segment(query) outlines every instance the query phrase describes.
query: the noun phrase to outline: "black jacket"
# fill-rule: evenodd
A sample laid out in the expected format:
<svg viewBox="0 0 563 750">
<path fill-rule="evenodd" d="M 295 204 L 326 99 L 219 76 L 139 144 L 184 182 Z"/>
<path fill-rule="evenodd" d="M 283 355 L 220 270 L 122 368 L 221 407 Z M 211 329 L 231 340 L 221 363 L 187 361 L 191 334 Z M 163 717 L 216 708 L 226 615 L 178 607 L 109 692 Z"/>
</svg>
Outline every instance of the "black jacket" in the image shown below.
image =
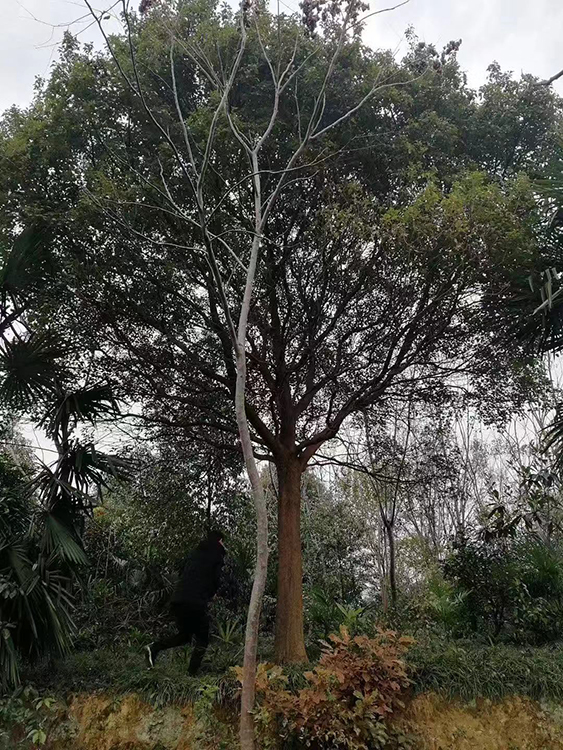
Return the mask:
<svg viewBox="0 0 563 750">
<path fill-rule="evenodd" d="M 200 543 L 187 559 L 181 576 L 177 584 L 171 603 L 193 603 L 204 604 L 211 600 L 218 590 L 225 553 L 225 549 L 217 539 L 206 539 Z"/>
</svg>

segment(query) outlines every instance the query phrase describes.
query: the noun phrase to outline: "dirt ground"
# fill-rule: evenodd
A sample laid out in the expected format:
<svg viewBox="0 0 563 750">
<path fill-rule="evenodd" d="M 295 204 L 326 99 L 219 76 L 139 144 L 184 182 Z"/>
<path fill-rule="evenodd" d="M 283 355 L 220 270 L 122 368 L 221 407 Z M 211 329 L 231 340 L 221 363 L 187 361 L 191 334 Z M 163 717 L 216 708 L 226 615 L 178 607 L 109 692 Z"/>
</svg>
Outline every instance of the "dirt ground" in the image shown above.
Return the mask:
<svg viewBox="0 0 563 750">
<path fill-rule="evenodd" d="M 496 703 L 483 699 L 467 704 L 449 700 L 435 694 L 426 694 L 416 697 L 409 706 L 402 722 L 417 738 L 417 746 L 422 750 L 563 750 L 563 707 L 541 705 L 526 698 L 512 697 Z"/>
<path fill-rule="evenodd" d="M 416 750 L 563 750 L 563 706 L 543 705 L 525 698 L 512 697 L 499 702 L 480 700 L 467 704 L 449 700 L 434 693 L 415 697 L 397 723 L 415 739 Z M 61 711 L 57 721 L 49 733 L 46 749 L 52 750 L 203 750 L 201 733 L 191 706 L 154 708 L 133 695 L 116 698 L 105 695 L 75 695 Z M 225 747 L 208 736 L 204 744 L 211 748 Z"/>
</svg>

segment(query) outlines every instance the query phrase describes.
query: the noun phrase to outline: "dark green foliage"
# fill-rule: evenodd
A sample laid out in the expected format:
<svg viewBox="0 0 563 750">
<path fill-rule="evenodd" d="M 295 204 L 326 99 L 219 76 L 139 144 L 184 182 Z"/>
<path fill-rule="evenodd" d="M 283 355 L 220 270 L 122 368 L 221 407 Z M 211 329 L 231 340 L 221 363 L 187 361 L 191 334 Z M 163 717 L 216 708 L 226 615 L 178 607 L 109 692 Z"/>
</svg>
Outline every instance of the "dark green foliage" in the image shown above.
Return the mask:
<svg viewBox="0 0 563 750">
<path fill-rule="evenodd" d="M 32 504 L 27 491 L 28 481 L 20 470 L 10 462 L 5 454 L 0 459 L 0 619 L 0 678 L 3 688 L 19 684 L 20 658 L 33 660 L 47 653 L 60 654 L 67 652 L 70 646 L 72 597 L 69 592 L 69 579 L 59 571 L 64 552 L 75 551 L 74 543 L 65 527 L 51 527 L 47 530 L 44 519 Z M 45 534 L 57 534 L 57 542 L 53 549 L 45 549 L 41 541 Z"/>
<path fill-rule="evenodd" d="M 15 746 L 24 750 L 32 750 L 43 745 L 46 740 L 49 727 L 55 720 L 59 703 L 51 696 L 39 694 L 32 686 L 28 686 L 24 689 L 19 689 L 10 695 L 0 698 L 0 749 L 5 750 L 11 750 Z"/>
<path fill-rule="evenodd" d="M 39 225 L 31 225 L 18 234 L 11 244 L 11 248 L 7 252 L 3 252 L 1 257 L 2 265 L 0 273 L 0 284 L 2 291 L 2 302 L 5 307 L 10 297 L 16 301 L 16 310 L 19 304 L 24 306 L 32 288 L 39 285 L 50 265 L 47 261 L 47 229 Z"/>
<path fill-rule="evenodd" d="M 6 340 L 0 353 L 0 368 L 4 376 L 0 389 L 0 400 L 12 408 L 20 411 L 35 406 L 36 400 L 47 398 L 56 392 L 57 380 L 63 373 L 63 368 L 59 361 L 65 352 L 58 341 L 48 333 L 39 333 Z"/>
<path fill-rule="evenodd" d="M 103 417 L 117 414 L 117 405 L 108 384 L 85 384 L 81 372 L 77 379 L 69 359 L 80 359 L 78 348 L 68 344 L 68 336 L 62 336 L 42 321 L 39 312 L 45 291 L 54 277 L 43 262 L 46 233 L 30 228 L 19 235 L 2 255 L 0 323 L 0 403 L 14 415 L 31 414 L 54 442 L 58 456 L 55 464 L 35 470 L 31 456 L 27 456 L 26 474 L 17 466 L 11 466 L 7 454 L 2 453 L 2 484 L 0 492 L 0 679 L 4 687 L 18 685 L 21 660 L 34 660 L 46 654 L 63 654 L 70 648 L 72 631 L 73 579 L 88 564 L 80 538 L 84 514 L 92 505 L 91 490 L 105 487 L 107 475 L 124 476 L 126 464 L 118 458 L 96 451 L 94 444 L 81 442 L 74 434 L 80 423 L 86 421 L 94 425 Z"/>
<path fill-rule="evenodd" d="M 540 170 L 551 157 L 559 100 L 527 75 L 517 82 L 494 67 L 480 97 L 468 87 L 456 58 L 457 42 L 440 51 L 414 39 L 405 60 L 395 61 L 389 51 L 372 51 L 354 38 L 346 46 L 327 94 L 322 123 L 334 121 L 361 98 L 380 75 L 402 85 L 385 87 L 372 102 L 307 149 L 297 178 L 288 182 L 271 218 L 250 319 L 251 335 L 261 353 L 249 359 L 250 420 L 262 436 L 288 415 L 276 412 L 277 396 L 271 384 L 283 381 L 282 364 L 287 372 L 293 404 L 307 410 L 297 420 L 298 443 L 323 430 L 329 402 L 336 415 L 352 393 L 373 391 L 394 331 L 411 330 L 412 357 L 424 363 L 449 358 L 475 363 L 480 387 L 488 371 L 517 352 L 487 335 L 506 333 L 491 315 L 478 316 L 475 310 L 457 326 L 444 312 L 444 303 L 489 285 L 496 296 L 509 269 L 527 267 L 535 256 L 533 233 L 536 221 L 532 192 L 516 176 L 524 170 Z M 220 332 L 219 302 L 209 285 L 209 270 L 197 250 L 202 240 L 192 223 L 172 214 L 161 188 L 161 172 L 184 216 L 194 216 L 193 196 L 174 164 L 172 150 L 110 58 L 66 37 L 58 64 L 28 112 L 7 112 L 0 133 L 0 162 L 6 165 L 0 185 L 5 208 L 0 230 L 7 238 L 31 216 L 44 215 L 53 231 L 52 246 L 62 260 L 62 291 L 56 283 L 58 316 L 80 340 L 99 352 L 93 367 L 116 378 L 124 391 L 145 405 L 145 417 L 214 444 L 232 443 L 235 426 L 231 407 L 233 372 L 229 346 Z M 306 122 L 332 50 L 328 39 L 310 40 L 296 17 L 275 18 L 262 9 L 258 34 L 251 28 L 247 49 L 231 98 L 231 110 L 242 132 L 259 133 L 269 118 L 273 90 L 261 45 L 283 66 L 295 45 L 299 96 L 283 96 L 273 136 L 264 148 L 264 190 L 268 193 L 299 139 L 298 123 Z M 169 42 L 171 28 L 193 41 L 218 71 L 231 63 L 239 36 L 236 16 L 212 3 L 183 3 L 177 18 L 166 6 L 130 23 L 145 100 L 180 151 L 185 148 L 171 89 Z M 249 194 L 247 161 L 222 116 L 202 190 L 216 226 L 226 227 L 235 252 L 244 258 Z M 202 78 L 190 57 L 178 49 L 173 62 L 186 124 L 198 152 L 203 152 L 216 97 L 212 85 Z M 529 365 L 515 370 L 507 361 L 507 377 L 481 391 L 490 393 L 490 409 L 508 407 L 532 374 Z M 232 305 L 240 296 L 241 276 L 230 273 L 232 257 L 219 242 L 215 250 L 222 271 L 232 286 Z M 114 37 L 116 60 L 132 74 L 126 37 Z M 412 303 L 424 292 L 434 303 L 410 326 Z M 358 364 L 345 332 L 355 331 L 369 368 Z M 319 348 L 314 357 L 297 357 L 313 340 Z M 343 345 L 337 373 L 328 364 Z M 322 323 L 337 311 L 337 322 L 325 331 Z M 281 350 L 272 351 L 273 331 L 278 331 Z M 361 328 L 366 316 L 374 321 L 371 331 Z M 378 244 L 385 245 L 385 263 L 379 258 Z M 240 186 L 224 195 L 224 184 Z M 468 274 L 457 277 L 461 260 Z M 285 231 L 296 233 L 289 247 Z M 316 272 L 321 266 L 329 271 L 320 279 Z M 455 184 L 455 201 L 447 201 Z M 437 328 L 422 335 L 433 321 Z"/>
<path fill-rule="evenodd" d="M 85 551 L 92 563 L 82 589 L 77 616 L 80 627 L 78 647 L 95 648 L 122 642 L 132 632 L 142 632 L 154 635 L 169 626 L 168 602 L 186 556 L 198 543 L 211 523 L 225 532 L 228 555 L 219 596 L 214 605 L 214 620 L 224 625 L 238 618 L 243 622 L 250 591 L 254 550 L 252 513 L 248 498 L 237 475 L 239 466 L 237 457 L 230 466 L 228 460 L 210 470 L 212 455 L 192 452 L 189 462 L 183 462 L 173 443 L 165 443 L 153 453 L 141 449 L 134 453 L 134 470 L 127 484 L 112 481 L 104 497 L 104 505 L 95 508 L 92 518 L 87 521 L 84 536 Z"/>
<path fill-rule="evenodd" d="M 55 440 L 62 441 L 65 437 L 65 432 L 70 431 L 80 422 L 89 421 L 92 425 L 105 418 L 118 416 L 119 412 L 119 407 L 111 386 L 106 382 L 100 382 L 79 388 L 72 391 L 56 394 L 56 398 L 49 402 L 45 413 L 39 425 L 44 429 L 47 435 Z"/>
<path fill-rule="evenodd" d="M 443 567 L 445 578 L 453 583 L 453 589 L 445 599 L 453 608 L 450 625 L 453 632 L 461 630 L 495 638 L 502 637 L 517 643 L 543 643 L 559 640 L 563 627 L 563 558 L 559 547 L 549 547 L 531 535 L 517 538 L 458 540 Z"/>
</svg>

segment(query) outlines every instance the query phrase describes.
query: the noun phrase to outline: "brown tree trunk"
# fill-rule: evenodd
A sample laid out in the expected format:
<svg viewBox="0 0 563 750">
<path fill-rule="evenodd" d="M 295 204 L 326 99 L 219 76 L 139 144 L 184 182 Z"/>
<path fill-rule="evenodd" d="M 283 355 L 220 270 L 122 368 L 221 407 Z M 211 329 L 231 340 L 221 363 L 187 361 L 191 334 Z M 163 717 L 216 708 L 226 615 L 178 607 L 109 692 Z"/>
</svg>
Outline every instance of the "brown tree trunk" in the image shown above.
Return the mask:
<svg viewBox="0 0 563 750">
<path fill-rule="evenodd" d="M 292 663 L 308 661 L 304 641 L 301 532 L 301 488 L 302 466 L 296 457 L 285 457 L 283 461 L 278 462 L 277 467 L 279 489 L 278 510 L 278 550 L 279 558 L 275 648 L 275 655 L 277 663 Z"/>
</svg>

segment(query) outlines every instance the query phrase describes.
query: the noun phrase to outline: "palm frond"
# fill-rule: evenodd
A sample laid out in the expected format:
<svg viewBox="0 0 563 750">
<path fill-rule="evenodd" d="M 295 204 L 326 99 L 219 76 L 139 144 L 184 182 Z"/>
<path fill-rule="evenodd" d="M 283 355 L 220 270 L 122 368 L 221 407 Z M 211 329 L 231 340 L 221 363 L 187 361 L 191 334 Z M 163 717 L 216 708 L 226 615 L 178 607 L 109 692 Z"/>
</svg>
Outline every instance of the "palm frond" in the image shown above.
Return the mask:
<svg viewBox="0 0 563 750">
<path fill-rule="evenodd" d="M 19 685 L 19 662 L 21 657 L 32 659 L 49 652 L 58 654 L 65 653 L 70 646 L 73 629 L 72 612 L 73 606 L 68 569 L 83 564 L 86 558 L 79 544 L 59 520 L 44 513 L 33 513 L 28 494 L 25 475 L 19 476 L 19 485 L 13 488 L 10 483 L 13 477 L 5 474 L 0 492 L 0 683 L 5 690 Z"/>
<path fill-rule="evenodd" d="M 70 422 L 87 421 L 94 424 L 103 417 L 114 416 L 119 413 L 119 408 L 109 383 L 102 382 L 60 395 L 49 407 L 39 426 L 43 427 L 49 436 L 55 438 L 60 436 L 64 426 Z"/>
<path fill-rule="evenodd" d="M 41 267 L 46 251 L 46 232 L 44 228 L 39 226 L 30 226 L 22 231 L 15 239 L 9 251 L 4 253 L 3 262 L 0 268 L 0 289 L 5 300 L 7 293 L 16 298 L 29 289 L 30 284 L 40 276 Z"/>
<path fill-rule="evenodd" d="M 7 547 L 7 557 L 10 567 L 19 586 L 25 589 L 32 577 L 32 564 L 27 555 L 24 546 L 22 542 L 15 541 Z"/>
<path fill-rule="evenodd" d="M 20 684 L 19 659 L 12 635 L 15 627 L 14 623 L 3 621 L 0 617 L 0 682 L 3 692 Z"/>
<path fill-rule="evenodd" d="M 544 269 L 535 279 L 530 276 L 529 283 L 529 289 L 514 297 L 513 303 L 519 340 L 528 340 L 532 347 L 541 353 L 554 352 L 560 351 L 563 347 L 563 288 L 561 274 L 553 267 Z"/>
<path fill-rule="evenodd" d="M 5 340 L 3 349 L 0 353 L 0 370 L 4 376 L 0 385 L 0 400 L 15 409 L 22 409 L 31 406 L 36 400 L 52 394 L 56 391 L 57 380 L 64 372 L 59 360 L 65 354 L 60 343 L 51 333 L 30 334 L 24 338 L 15 338 L 10 341 Z"/>
<path fill-rule="evenodd" d="M 33 479 L 27 484 L 27 491 L 29 496 L 37 494 L 44 509 L 51 512 L 60 504 L 61 498 L 65 498 L 65 503 L 69 503 L 82 511 L 90 507 L 90 497 L 80 489 L 73 486 L 69 479 L 69 472 L 66 467 L 69 460 L 68 456 L 62 456 L 53 467 L 40 462 L 42 467 Z"/>
<path fill-rule="evenodd" d="M 76 444 L 69 453 L 70 476 L 77 487 L 84 489 L 88 486 L 106 487 L 108 479 L 113 478 L 124 481 L 130 478 L 133 466 L 132 462 L 116 455 L 110 454 L 96 450 L 95 444 L 91 443 L 86 445 Z"/>
<path fill-rule="evenodd" d="M 44 513 L 43 522 L 44 529 L 43 542 L 42 546 L 45 552 L 50 556 L 50 560 L 63 562 L 68 564 L 71 568 L 76 567 L 84 566 L 88 564 L 88 559 L 82 547 L 75 539 L 71 530 L 63 524 L 51 513 Z"/>
<path fill-rule="evenodd" d="M 63 500 L 81 511 L 89 511 L 92 505 L 91 488 L 100 489 L 107 486 L 110 478 L 126 481 L 130 478 L 133 466 L 132 462 L 121 457 L 96 450 L 95 445 L 91 443 L 84 445 L 75 440 L 71 445 L 67 452 L 61 456 L 54 466 L 42 465 L 42 469 L 28 485 L 28 494 L 38 493 L 43 506 L 51 512 Z"/>
</svg>

